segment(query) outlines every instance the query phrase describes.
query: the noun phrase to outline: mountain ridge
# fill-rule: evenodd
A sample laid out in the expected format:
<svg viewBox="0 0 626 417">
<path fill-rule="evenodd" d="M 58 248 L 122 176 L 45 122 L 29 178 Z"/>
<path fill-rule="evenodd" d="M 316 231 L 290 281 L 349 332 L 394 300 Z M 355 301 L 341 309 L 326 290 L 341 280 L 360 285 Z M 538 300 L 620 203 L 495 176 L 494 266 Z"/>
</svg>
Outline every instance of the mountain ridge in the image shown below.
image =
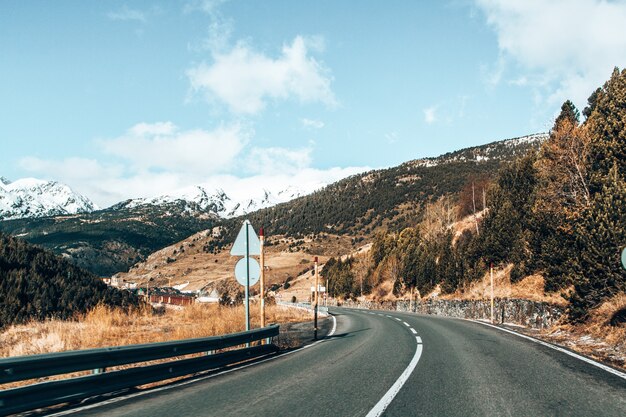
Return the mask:
<svg viewBox="0 0 626 417">
<path fill-rule="evenodd" d="M 49 181 L 32 178 L 23 178 L 12 182 L 1 176 L 0 187 L 0 219 L 5 220 L 29 217 L 44 217 L 82 213 L 97 210 L 98 206 L 86 197 L 74 191 L 68 185 L 55 181 Z"/>
<path fill-rule="evenodd" d="M 503 164 L 532 149 L 536 149 L 541 140 L 520 140 L 528 136 L 455 151 L 437 163 L 422 167 L 416 159 L 394 167 L 356 174 L 331 184 L 310 194 L 244 214 L 257 227 L 263 226 L 268 234 L 289 236 L 295 239 L 292 248 L 298 247 L 297 242 L 304 234 L 326 234 L 351 237 L 355 242 L 367 239 L 382 226 L 396 231 L 416 222 L 425 203 L 445 195 L 457 196 L 470 179 L 485 176 L 494 176 Z M 148 204 L 123 204 L 118 207 L 68 216 L 0 221 L 1 230 L 45 247 L 102 276 L 107 276 L 124 271 L 154 252 L 184 239 L 198 232 L 219 226 L 223 229 L 219 236 L 207 241 L 203 246 L 207 252 L 218 251 L 232 241 L 243 217 L 220 218 L 214 212 L 204 210 L 198 205 L 178 199 L 159 206 Z M 462 157 L 465 152 L 474 157 Z"/>
</svg>

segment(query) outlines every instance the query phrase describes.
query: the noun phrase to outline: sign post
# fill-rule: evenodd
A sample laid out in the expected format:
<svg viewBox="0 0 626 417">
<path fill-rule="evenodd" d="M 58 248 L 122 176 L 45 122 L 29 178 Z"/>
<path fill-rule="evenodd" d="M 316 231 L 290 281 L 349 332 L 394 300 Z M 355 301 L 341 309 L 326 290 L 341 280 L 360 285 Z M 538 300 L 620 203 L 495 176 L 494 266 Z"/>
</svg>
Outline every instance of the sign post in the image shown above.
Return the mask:
<svg viewBox="0 0 626 417">
<path fill-rule="evenodd" d="M 249 256 L 260 256 L 260 242 L 250 222 L 245 220 L 231 250 L 231 256 L 244 256 L 244 258 L 238 261 L 235 268 L 235 275 L 238 282 L 245 287 L 245 311 L 246 331 L 250 331 L 249 298 L 249 287 L 256 284 L 260 276 L 260 267 L 258 262 Z"/>
<path fill-rule="evenodd" d="M 314 340 L 317 340 L 318 326 L 318 304 L 319 286 L 318 263 L 318 259 L 317 255 L 314 259 L 315 277 L 315 285 L 314 308 Z"/>
<path fill-rule="evenodd" d="M 261 302 L 260 300 L 261 308 L 261 328 L 265 328 L 265 289 L 264 291 L 265 283 L 265 278 L 264 273 L 265 269 L 264 260 L 264 229 L 261 227 L 259 231 L 260 245 L 260 294 Z"/>
</svg>

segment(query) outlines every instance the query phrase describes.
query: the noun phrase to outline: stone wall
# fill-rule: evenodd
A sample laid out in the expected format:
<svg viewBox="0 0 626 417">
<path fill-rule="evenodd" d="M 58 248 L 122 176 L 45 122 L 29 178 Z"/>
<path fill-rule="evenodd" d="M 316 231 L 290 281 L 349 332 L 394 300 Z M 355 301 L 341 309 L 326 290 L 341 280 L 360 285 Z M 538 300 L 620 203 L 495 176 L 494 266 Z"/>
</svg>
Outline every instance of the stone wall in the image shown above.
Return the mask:
<svg viewBox="0 0 626 417">
<path fill-rule="evenodd" d="M 338 303 L 340 306 L 358 308 L 400 311 L 460 318 L 477 319 L 490 319 L 490 300 L 434 300 L 416 301 L 412 302 L 403 300 L 395 301 L 377 302 L 371 301 L 357 302 L 348 300 Z M 564 308 L 553 304 L 522 299 L 494 299 L 494 323 L 513 323 L 533 328 L 544 328 L 551 327 L 564 313 Z"/>
</svg>

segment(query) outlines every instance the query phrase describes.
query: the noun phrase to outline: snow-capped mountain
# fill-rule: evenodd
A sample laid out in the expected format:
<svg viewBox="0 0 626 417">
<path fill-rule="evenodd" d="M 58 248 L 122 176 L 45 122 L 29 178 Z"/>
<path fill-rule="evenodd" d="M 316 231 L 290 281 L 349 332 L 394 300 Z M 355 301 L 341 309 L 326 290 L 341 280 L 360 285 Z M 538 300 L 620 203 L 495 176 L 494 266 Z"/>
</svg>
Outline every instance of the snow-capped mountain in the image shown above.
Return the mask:
<svg viewBox="0 0 626 417">
<path fill-rule="evenodd" d="M 182 204 L 191 215 L 200 212 L 207 212 L 226 218 L 242 215 L 291 200 L 311 193 L 291 186 L 277 191 L 262 189 L 244 198 L 238 198 L 232 197 L 220 188 L 210 190 L 200 184 L 178 190 L 171 193 L 152 198 L 146 198 L 132 199 L 115 205 L 110 209 L 133 208 L 149 205 L 156 206 L 164 206 L 176 204 L 179 208 Z"/>
<path fill-rule="evenodd" d="M 420 159 L 405 163 L 411 166 L 430 167 L 447 163 L 477 161 L 476 162 L 492 160 L 508 160 L 513 159 L 517 156 L 526 154 L 530 148 L 535 147 L 548 139 L 549 133 L 537 133 L 529 135 L 495 142 L 487 144 L 463 149 L 445 154 L 437 157 Z"/>
<path fill-rule="evenodd" d="M 18 219 L 28 217 L 41 217 L 89 212 L 99 209 L 96 205 L 87 198 L 75 192 L 67 185 L 54 181 L 48 181 L 32 178 L 26 178 L 11 182 L 4 177 L 0 177 L 0 220 Z"/>
</svg>

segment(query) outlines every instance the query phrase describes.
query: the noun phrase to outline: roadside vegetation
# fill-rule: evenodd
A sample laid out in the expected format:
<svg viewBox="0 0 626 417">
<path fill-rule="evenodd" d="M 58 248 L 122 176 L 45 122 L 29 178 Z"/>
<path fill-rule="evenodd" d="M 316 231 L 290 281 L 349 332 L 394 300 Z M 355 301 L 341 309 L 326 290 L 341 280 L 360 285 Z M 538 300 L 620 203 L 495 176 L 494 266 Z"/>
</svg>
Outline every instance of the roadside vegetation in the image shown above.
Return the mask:
<svg viewBox="0 0 626 417">
<path fill-rule="evenodd" d="M 74 320 L 51 319 L 10 326 L 0 333 L 0 357 L 17 356 L 104 347 L 178 340 L 227 334 L 245 330 L 244 305 L 229 307 L 212 304 L 206 305 L 196 304 L 182 309 L 170 309 L 157 313 L 150 307 L 127 310 L 99 305 Z M 311 320 L 311 315 L 306 311 L 269 304 L 266 308 L 266 323 L 279 323 L 298 322 Z M 260 315 L 258 303 L 251 303 L 251 328 L 260 328 Z"/>
</svg>

